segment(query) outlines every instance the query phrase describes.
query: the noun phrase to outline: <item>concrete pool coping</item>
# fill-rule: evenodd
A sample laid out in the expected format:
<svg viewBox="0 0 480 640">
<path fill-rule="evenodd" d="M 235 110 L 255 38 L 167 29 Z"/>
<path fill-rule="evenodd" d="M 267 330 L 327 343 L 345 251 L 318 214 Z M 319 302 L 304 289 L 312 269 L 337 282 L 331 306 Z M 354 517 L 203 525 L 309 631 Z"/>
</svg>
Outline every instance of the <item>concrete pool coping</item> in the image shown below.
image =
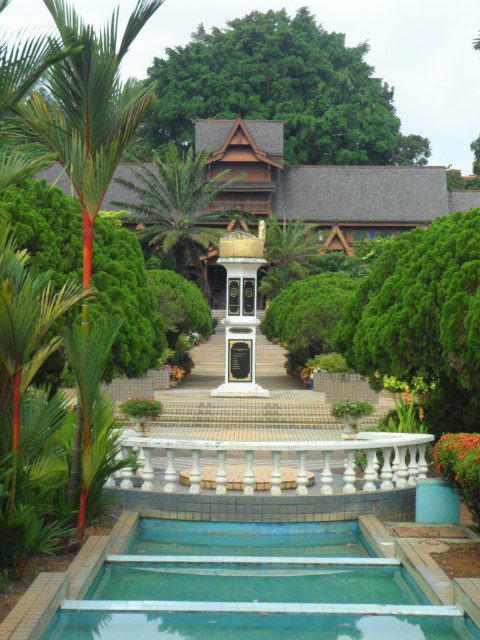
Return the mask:
<svg viewBox="0 0 480 640">
<path fill-rule="evenodd" d="M 229 564 L 289 565 L 312 566 L 401 566 L 402 562 L 393 558 L 367 558 L 323 557 L 301 557 L 249 556 L 219 556 L 159 555 L 111 555 L 106 557 L 106 563 L 131 564 L 143 564 L 147 563 L 166 564 Z"/>
<path fill-rule="evenodd" d="M 160 603 L 171 611 L 210 611 L 209 606 L 222 606 L 214 611 L 228 612 L 261 613 L 267 611 L 273 613 L 347 613 L 353 615 L 422 615 L 460 617 L 466 613 L 480 628 L 480 579 L 456 579 L 448 588 L 442 575 L 438 574 L 441 584 L 435 584 L 435 568 L 441 570 L 428 553 L 428 548 L 411 539 L 400 540 L 398 545 L 385 527 L 375 516 L 365 515 L 358 519 L 359 529 L 378 557 L 359 560 L 394 560 L 397 567 L 401 563 L 431 601 L 433 605 L 345 605 L 294 603 L 208 603 L 200 602 L 188 603 L 189 610 L 181 609 L 186 603 Z M 122 512 L 109 536 L 90 536 L 65 573 L 41 573 L 0 626 L 0 640 L 39 640 L 58 609 L 72 610 L 104 610 L 104 601 L 86 601 L 77 599 L 85 595 L 107 558 L 125 553 L 137 529 L 140 517 L 160 517 L 151 511 L 134 510 Z M 131 611 L 142 604 L 145 611 L 157 611 L 159 602 L 109 602 L 109 611 Z M 316 558 L 320 565 L 331 558 Z M 351 563 L 351 559 L 342 559 L 335 558 L 335 563 L 344 560 Z M 299 607 L 297 611 L 288 611 L 293 606 Z M 281 558 L 287 562 L 292 563 L 292 558 Z M 305 563 L 305 558 L 298 558 L 298 562 Z M 127 608 L 117 608 L 125 603 Z M 225 559 L 232 562 L 232 555 Z"/>
<path fill-rule="evenodd" d="M 185 613 L 198 612 L 246 613 L 311 614 L 366 615 L 384 616 L 388 615 L 409 616 L 464 617 L 462 612 L 457 606 L 403 605 L 350 604 L 294 603 L 244 602 L 174 601 L 136 601 L 66 600 L 60 608 L 64 611 L 151 612 L 181 612 Z"/>
</svg>

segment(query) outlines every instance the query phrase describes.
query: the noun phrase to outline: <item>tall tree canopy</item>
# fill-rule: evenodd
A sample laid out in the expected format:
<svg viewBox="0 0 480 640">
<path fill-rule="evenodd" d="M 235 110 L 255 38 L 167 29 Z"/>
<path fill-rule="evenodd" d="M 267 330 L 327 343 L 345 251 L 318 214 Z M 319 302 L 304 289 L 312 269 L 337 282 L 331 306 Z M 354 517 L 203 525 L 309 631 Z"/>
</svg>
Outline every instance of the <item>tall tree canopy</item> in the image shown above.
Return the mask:
<svg viewBox="0 0 480 640">
<path fill-rule="evenodd" d="M 409 380 L 418 375 L 436 384 L 438 401 L 435 408 L 436 425 L 445 431 L 477 428 L 480 393 L 479 377 L 480 359 L 479 339 L 480 333 L 480 209 L 465 213 L 459 212 L 438 219 L 426 230 L 417 229 L 385 243 L 368 276 L 362 281 L 346 312 L 337 332 L 334 346 L 343 353 L 349 365 L 364 374 L 392 374 L 401 379 Z"/>
<path fill-rule="evenodd" d="M 393 91 L 380 79 L 373 76 L 374 69 L 364 61 L 369 46 L 364 42 L 355 47 L 346 47 L 344 34 L 328 33 L 315 19 L 306 8 L 302 8 L 291 18 L 286 11 L 253 12 L 243 18 L 230 21 L 224 29 L 215 28 L 208 34 L 201 24 L 186 46 L 167 50 L 166 59 L 156 58 L 148 72 L 148 81 L 157 83 L 157 101 L 142 130 L 134 151 L 148 159 L 152 148 L 161 148 L 171 140 L 180 145 L 193 142 L 194 132 L 192 118 L 223 118 L 284 119 L 286 128 L 286 163 L 377 164 L 393 164 L 398 147 L 400 124 L 393 105 Z M 415 141 L 410 141 L 408 154 L 401 152 L 403 160 L 410 154 L 409 163 L 415 163 L 425 157 L 427 141 L 411 154 Z M 403 139 L 401 147 L 405 147 L 407 141 Z"/>
</svg>

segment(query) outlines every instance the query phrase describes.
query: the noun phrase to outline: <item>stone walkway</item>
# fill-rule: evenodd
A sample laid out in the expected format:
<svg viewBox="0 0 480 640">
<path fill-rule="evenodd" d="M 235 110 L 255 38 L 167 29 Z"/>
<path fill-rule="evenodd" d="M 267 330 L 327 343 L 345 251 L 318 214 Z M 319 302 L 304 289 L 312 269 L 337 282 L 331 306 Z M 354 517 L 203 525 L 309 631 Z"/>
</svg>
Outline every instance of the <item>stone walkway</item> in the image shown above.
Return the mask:
<svg viewBox="0 0 480 640">
<path fill-rule="evenodd" d="M 207 342 L 196 347 L 190 352 L 195 365 L 192 372 L 177 388 L 156 392 L 155 396 L 163 405 L 162 417 L 149 427 L 149 433 L 155 437 L 240 441 L 331 440 L 340 438 L 343 425 L 332 417 L 329 404 L 326 404 L 324 394 L 305 389 L 301 383 L 287 375 L 285 368 L 285 351 L 281 346 L 271 343 L 260 331 L 257 338 L 257 382 L 270 391 L 270 398 L 211 398 L 210 391 L 220 385 L 224 380 L 225 332 L 220 322 L 216 331 Z M 377 425 L 379 421 L 393 406 L 391 399 L 382 397 L 371 418 L 365 424 L 366 428 Z"/>
</svg>

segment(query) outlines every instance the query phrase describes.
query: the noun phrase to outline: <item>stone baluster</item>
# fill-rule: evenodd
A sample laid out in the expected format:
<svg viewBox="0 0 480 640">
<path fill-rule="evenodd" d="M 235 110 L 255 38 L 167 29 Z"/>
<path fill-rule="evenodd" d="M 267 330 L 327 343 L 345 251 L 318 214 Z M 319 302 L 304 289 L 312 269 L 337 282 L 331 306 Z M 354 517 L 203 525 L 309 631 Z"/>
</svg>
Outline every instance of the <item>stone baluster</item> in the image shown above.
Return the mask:
<svg viewBox="0 0 480 640">
<path fill-rule="evenodd" d="M 143 478 L 143 471 L 145 463 L 145 457 L 143 449 L 143 447 L 139 446 L 141 447 L 134 447 L 132 451 L 137 452 L 137 457 L 138 467 L 136 472 L 136 476 L 141 479 Z"/>
<path fill-rule="evenodd" d="M 356 478 L 354 463 L 355 454 L 355 450 L 347 450 L 345 453 L 346 457 L 345 470 L 343 476 L 343 487 L 342 491 L 346 494 L 351 494 L 356 492 L 355 482 Z"/>
<path fill-rule="evenodd" d="M 142 473 L 143 482 L 141 487 L 143 491 L 149 491 L 153 490 L 153 486 L 154 472 L 151 462 L 151 451 L 149 448 L 143 447 L 139 450 L 143 453 L 143 458 L 144 462 L 143 466 Z"/>
<path fill-rule="evenodd" d="M 406 456 L 407 447 L 403 446 L 398 446 L 398 467 L 396 473 L 396 480 L 395 484 L 396 488 L 405 488 L 407 484 L 408 471 L 405 458 Z"/>
<path fill-rule="evenodd" d="M 375 475 L 375 480 L 378 480 L 379 478 L 379 474 L 380 464 L 379 464 L 377 452 L 375 450 L 375 453 L 373 457 L 373 468 Z"/>
<path fill-rule="evenodd" d="M 164 490 L 165 493 L 171 493 L 175 491 L 178 475 L 175 468 L 174 459 L 174 449 L 166 449 L 166 455 L 167 463 L 164 478 L 165 483 Z"/>
<path fill-rule="evenodd" d="M 120 488 L 125 489 L 132 489 L 133 487 L 132 476 L 133 478 L 133 471 L 131 466 L 127 466 L 122 469 L 122 479 L 120 484 Z M 122 452 L 123 458 L 126 458 L 131 454 L 132 448 L 127 446 L 122 446 Z"/>
<path fill-rule="evenodd" d="M 115 480 L 114 478 L 115 474 L 110 475 L 104 484 L 104 488 L 112 488 L 116 486 Z"/>
<path fill-rule="evenodd" d="M 280 464 L 281 451 L 272 451 L 271 454 L 272 455 L 273 467 L 270 476 L 270 482 L 271 486 L 270 491 L 271 495 L 277 496 L 281 496 L 281 474 L 279 466 Z"/>
<path fill-rule="evenodd" d="M 418 448 L 419 455 L 418 458 L 418 478 L 425 478 L 428 471 L 428 466 L 426 460 L 426 452 L 427 444 L 421 444 Z"/>
<path fill-rule="evenodd" d="M 375 482 L 377 474 L 376 474 L 373 463 L 376 456 L 376 449 L 369 449 L 366 451 L 367 463 L 364 473 L 364 480 L 363 491 L 372 492 L 376 490 Z"/>
<path fill-rule="evenodd" d="M 246 463 L 244 477 L 244 495 L 254 495 L 254 491 L 255 477 L 253 469 L 254 454 L 254 450 L 245 451 L 245 457 Z"/>
<path fill-rule="evenodd" d="M 307 489 L 308 478 L 306 469 L 306 465 L 307 451 L 298 451 L 298 456 L 299 464 L 297 472 L 296 481 L 297 486 L 296 491 L 296 495 L 308 495 L 308 487 Z"/>
<path fill-rule="evenodd" d="M 218 450 L 217 453 L 217 458 L 218 464 L 216 478 L 216 495 L 225 495 L 227 491 L 226 484 L 227 486 L 227 475 L 225 466 L 226 458 L 226 450 Z"/>
<path fill-rule="evenodd" d="M 418 476 L 417 453 L 417 445 L 409 446 L 408 449 L 410 456 L 408 467 L 408 477 L 407 486 L 412 487 L 416 487 L 416 481 Z"/>
<path fill-rule="evenodd" d="M 201 474 L 199 466 L 199 463 L 201 452 L 200 450 L 195 449 L 191 451 L 192 455 L 192 467 L 190 475 L 190 486 L 189 493 L 193 494 L 197 494 L 200 492 Z"/>
<path fill-rule="evenodd" d="M 381 481 L 380 490 L 392 490 L 394 487 L 392 480 L 393 476 L 391 464 L 391 460 L 392 448 L 383 449 L 383 464 L 381 470 L 380 477 Z"/>
<path fill-rule="evenodd" d="M 323 495 L 331 495 L 333 492 L 332 483 L 333 485 L 333 478 L 330 466 L 331 455 L 332 451 L 323 451 L 323 469 L 321 475 L 321 486 L 320 493 Z"/>
<path fill-rule="evenodd" d="M 393 471 L 392 481 L 395 483 L 397 479 L 397 472 L 399 464 L 399 454 L 398 447 L 394 447 L 394 459 L 392 465 L 392 473 Z"/>
</svg>

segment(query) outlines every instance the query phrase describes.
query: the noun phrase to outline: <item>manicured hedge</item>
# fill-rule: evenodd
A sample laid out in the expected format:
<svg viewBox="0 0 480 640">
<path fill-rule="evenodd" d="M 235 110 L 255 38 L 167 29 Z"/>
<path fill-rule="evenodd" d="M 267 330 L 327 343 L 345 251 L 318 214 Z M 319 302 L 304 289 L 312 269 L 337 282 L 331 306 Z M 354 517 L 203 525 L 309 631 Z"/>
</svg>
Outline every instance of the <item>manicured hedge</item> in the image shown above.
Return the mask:
<svg viewBox="0 0 480 640">
<path fill-rule="evenodd" d="M 438 470 L 442 477 L 461 493 L 477 525 L 480 526 L 480 434 L 471 434 L 465 433 L 453 434 L 449 433 L 441 437 L 435 448 L 435 458 Z"/>
</svg>

